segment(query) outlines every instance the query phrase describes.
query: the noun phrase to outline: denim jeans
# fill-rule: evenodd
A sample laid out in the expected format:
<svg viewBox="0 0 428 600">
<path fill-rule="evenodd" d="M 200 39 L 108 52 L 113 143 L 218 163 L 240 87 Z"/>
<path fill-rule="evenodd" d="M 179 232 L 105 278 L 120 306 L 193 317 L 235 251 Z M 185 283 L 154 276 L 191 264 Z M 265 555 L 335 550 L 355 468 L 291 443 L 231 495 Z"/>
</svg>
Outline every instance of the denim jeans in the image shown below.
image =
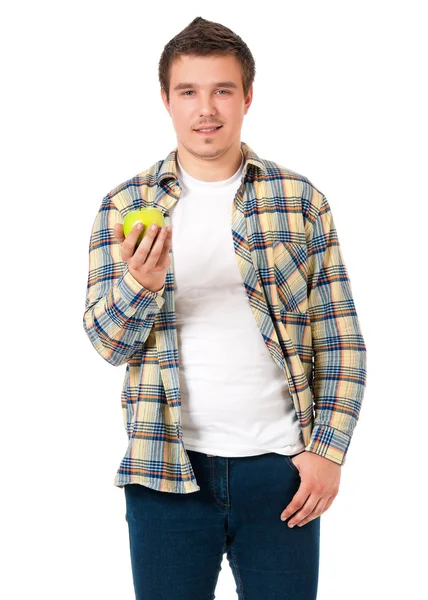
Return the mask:
<svg viewBox="0 0 428 600">
<path fill-rule="evenodd" d="M 288 521 L 280 521 L 280 515 L 300 487 L 300 475 L 290 457 L 273 453 L 244 457 L 223 457 L 187 450 L 200 490 L 189 494 L 162 492 L 137 484 L 125 484 L 126 515 L 129 531 L 131 563 L 136 600 L 211 600 L 215 598 L 215 589 L 225 552 L 236 584 L 238 600 L 315 600 L 317 595 L 320 535 L 320 516 L 300 527 L 288 528 Z"/>
</svg>

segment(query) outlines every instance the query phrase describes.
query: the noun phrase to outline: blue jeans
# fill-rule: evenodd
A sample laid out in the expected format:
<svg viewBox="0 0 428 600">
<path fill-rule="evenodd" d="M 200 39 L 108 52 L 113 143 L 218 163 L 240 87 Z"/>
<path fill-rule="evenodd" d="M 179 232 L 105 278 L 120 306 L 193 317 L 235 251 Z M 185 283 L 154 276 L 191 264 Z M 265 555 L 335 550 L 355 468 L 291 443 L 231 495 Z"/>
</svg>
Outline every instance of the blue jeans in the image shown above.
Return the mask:
<svg viewBox="0 0 428 600">
<path fill-rule="evenodd" d="M 300 527 L 289 528 L 286 521 L 280 521 L 280 515 L 300 487 L 300 475 L 290 457 L 273 453 L 244 457 L 220 457 L 187 450 L 200 490 L 189 494 L 162 492 L 137 484 L 125 484 L 126 515 L 129 531 L 131 563 L 136 600 L 211 600 L 215 598 L 215 589 L 225 552 L 235 580 L 239 600 L 315 600 L 317 595 L 320 535 L 320 516 Z"/>
</svg>

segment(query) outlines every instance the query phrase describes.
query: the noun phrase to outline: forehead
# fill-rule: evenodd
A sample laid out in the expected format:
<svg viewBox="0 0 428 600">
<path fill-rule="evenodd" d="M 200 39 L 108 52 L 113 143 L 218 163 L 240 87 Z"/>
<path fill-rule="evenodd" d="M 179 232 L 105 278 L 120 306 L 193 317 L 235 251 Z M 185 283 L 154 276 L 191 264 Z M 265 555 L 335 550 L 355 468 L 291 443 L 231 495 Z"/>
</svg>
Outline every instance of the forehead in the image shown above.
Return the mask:
<svg viewBox="0 0 428 600">
<path fill-rule="evenodd" d="M 235 56 L 231 55 L 225 56 L 195 56 L 181 55 L 171 64 L 170 81 L 171 90 L 174 86 L 191 83 L 197 86 L 206 87 L 217 85 L 221 82 L 228 82 L 241 88 L 241 71 L 240 64 Z"/>
</svg>

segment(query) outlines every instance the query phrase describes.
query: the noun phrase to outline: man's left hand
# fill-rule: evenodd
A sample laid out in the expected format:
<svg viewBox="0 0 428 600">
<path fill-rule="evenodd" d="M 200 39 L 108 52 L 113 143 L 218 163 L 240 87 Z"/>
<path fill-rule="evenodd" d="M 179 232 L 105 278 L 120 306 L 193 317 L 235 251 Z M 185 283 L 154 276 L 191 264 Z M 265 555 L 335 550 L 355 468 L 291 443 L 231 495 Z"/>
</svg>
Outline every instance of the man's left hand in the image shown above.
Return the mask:
<svg viewBox="0 0 428 600">
<path fill-rule="evenodd" d="M 301 526 L 318 517 L 328 509 L 334 500 L 338 493 L 341 474 L 341 466 L 326 458 L 309 451 L 305 451 L 291 459 L 299 471 L 301 482 L 298 490 L 291 501 L 281 515 L 282 520 L 286 519 L 291 515 L 293 515 L 288 524 L 289 528 L 295 525 Z"/>
</svg>

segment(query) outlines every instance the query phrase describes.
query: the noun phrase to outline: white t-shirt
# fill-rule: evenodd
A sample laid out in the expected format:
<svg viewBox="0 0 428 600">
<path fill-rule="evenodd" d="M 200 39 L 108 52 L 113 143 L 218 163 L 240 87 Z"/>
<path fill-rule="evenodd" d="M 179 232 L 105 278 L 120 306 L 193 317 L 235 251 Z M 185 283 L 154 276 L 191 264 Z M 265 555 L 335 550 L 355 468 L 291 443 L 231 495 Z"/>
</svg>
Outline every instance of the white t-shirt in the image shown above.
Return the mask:
<svg viewBox="0 0 428 600">
<path fill-rule="evenodd" d="M 236 260 L 233 246 L 231 216 L 232 205 L 242 177 L 243 157 L 241 165 L 234 175 L 224 181 L 206 182 L 195 179 L 185 172 L 178 159 L 178 178 L 183 193 L 169 213 L 173 227 L 172 246 L 172 257 L 175 276 L 175 303 L 179 356 L 179 374 L 183 439 L 186 449 L 227 457 L 250 456 L 273 452 L 285 455 L 295 454 L 305 449 L 301 429 L 289 391 L 286 377 L 271 357 L 253 315 Z"/>
</svg>

